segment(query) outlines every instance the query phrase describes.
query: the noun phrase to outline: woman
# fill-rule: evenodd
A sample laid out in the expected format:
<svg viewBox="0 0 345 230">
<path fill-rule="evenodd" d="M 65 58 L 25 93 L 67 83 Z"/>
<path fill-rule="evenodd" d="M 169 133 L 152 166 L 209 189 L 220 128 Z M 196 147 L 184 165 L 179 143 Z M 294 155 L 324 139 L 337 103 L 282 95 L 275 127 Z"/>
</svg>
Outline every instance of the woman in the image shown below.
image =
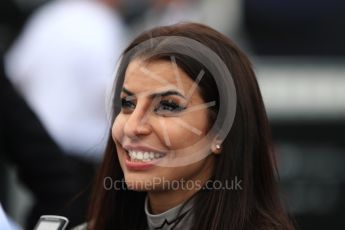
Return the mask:
<svg viewBox="0 0 345 230">
<path fill-rule="evenodd" d="M 248 59 L 230 39 L 218 32 L 204 25 L 192 23 L 186 23 L 152 29 L 138 36 L 126 49 L 120 64 L 115 84 L 115 93 L 113 101 L 113 124 L 90 207 L 89 229 L 224 229 L 293 229 L 278 195 L 276 167 L 272 147 L 269 127 L 264 106 L 254 73 Z"/>
</svg>

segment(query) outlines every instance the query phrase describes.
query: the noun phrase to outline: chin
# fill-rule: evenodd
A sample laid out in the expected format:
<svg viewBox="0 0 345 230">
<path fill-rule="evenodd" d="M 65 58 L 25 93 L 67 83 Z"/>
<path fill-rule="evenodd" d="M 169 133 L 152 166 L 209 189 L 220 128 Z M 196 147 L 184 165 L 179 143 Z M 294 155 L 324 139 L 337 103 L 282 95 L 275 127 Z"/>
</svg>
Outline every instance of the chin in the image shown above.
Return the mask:
<svg viewBox="0 0 345 230">
<path fill-rule="evenodd" d="M 126 185 L 129 190 L 138 191 L 159 191 L 164 190 L 162 184 L 162 180 L 161 178 L 156 176 L 142 175 L 125 175 L 125 179 Z"/>
<path fill-rule="evenodd" d="M 152 180 L 153 182 L 153 178 L 148 177 L 141 175 L 132 175 L 134 174 L 130 172 L 125 175 L 125 181 L 126 185 L 129 190 L 139 191 L 143 191 L 152 190 L 154 186 L 153 185 Z"/>
</svg>

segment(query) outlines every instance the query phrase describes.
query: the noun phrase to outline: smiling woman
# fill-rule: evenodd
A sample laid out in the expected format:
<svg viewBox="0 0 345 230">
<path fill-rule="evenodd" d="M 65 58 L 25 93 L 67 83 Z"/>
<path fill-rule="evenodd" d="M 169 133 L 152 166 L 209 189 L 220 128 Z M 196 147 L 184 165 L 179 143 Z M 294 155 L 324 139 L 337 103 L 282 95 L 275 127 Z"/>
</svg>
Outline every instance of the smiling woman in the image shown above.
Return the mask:
<svg viewBox="0 0 345 230">
<path fill-rule="evenodd" d="M 155 28 L 140 35 L 128 46 L 123 55 L 117 75 L 114 89 L 112 126 L 104 159 L 100 169 L 90 207 L 88 229 L 193 229 L 198 230 L 221 229 L 294 229 L 279 198 L 275 161 L 271 145 L 269 126 L 260 92 L 248 59 L 231 40 L 218 32 L 206 26 L 193 23 L 187 23 Z"/>
<path fill-rule="evenodd" d="M 122 110 L 117 116 L 114 122 L 112 133 L 121 167 L 123 171 L 126 184 L 129 189 L 138 191 L 147 186 L 152 186 L 148 194 L 151 209 L 153 213 L 160 213 L 181 203 L 190 197 L 196 191 L 177 189 L 170 191 L 166 190 L 163 183 L 153 183 L 153 179 L 164 179 L 168 181 L 177 181 L 181 179 L 206 181 L 211 175 L 213 157 L 208 157 L 193 164 L 177 167 L 169 167 L 174 160 L 184 154 L 199 153 L 197 146 L 188 153 L 182 150 L 189 146 L 193 146 L 198 141 L 205 136 L 208 129 L 207 109 L 202 107 L 199 111 L 183 112 L 196 105 L 205 103 L 197 90 L 187 99 L 183 89 L 191 89 L 194 83 L 179 67 L 177 71 L 181 84 L 176 83 L 176 77 L 173 65 L 168 61 L 154 61 L 147 63 L 141 60 L 134 60 L 128 65 L 123 86 L 122 101 Z M 154 75 L 161 76 L 162 82 L 148 76 L 143 76 L 140 68 L 144 68 Z M 200 132 L 192 132 L 178 122 L 187 124 Z M 168 195 L 165 202 L 161 200 L 164 193 Z"/>
</svg>

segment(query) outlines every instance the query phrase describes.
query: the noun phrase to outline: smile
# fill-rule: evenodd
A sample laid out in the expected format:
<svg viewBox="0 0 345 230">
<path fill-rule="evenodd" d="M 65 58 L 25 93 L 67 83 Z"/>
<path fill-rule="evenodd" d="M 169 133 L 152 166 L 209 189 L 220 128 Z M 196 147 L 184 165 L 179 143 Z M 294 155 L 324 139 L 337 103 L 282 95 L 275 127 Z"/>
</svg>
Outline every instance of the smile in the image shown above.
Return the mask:
<svg viewBox="0 0 345 230">
<path fill-rule="evenodd" d="M 127 152 L 131 160 L 131 161 L 135 161 L 150 162 L 157 159 L 163 158 L 166 154 L 162 153 L 155 152 L 139 151 L 131 150 Z"/>
<path fill-rule="evenodd" d="M 126 154 L 125 164 L 128 170 L 147 170 L 152 168 L 156 166 L 156 164 L 162 160 L 167 154 L 167 152 L 165 152 L 146 146 L 140 145 L 124 145 L 125 154 Z"/>
</svg>

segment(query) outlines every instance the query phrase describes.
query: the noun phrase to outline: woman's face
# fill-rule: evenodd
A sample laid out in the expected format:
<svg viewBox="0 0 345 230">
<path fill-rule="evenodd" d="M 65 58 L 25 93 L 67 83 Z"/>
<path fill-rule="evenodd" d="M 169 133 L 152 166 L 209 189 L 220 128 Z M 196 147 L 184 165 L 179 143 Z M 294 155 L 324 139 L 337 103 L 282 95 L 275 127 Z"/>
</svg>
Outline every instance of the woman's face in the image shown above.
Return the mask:
<svg viewBox="0 0 345 230">
<path fill-rule="evenodd" d="M 205 152 L 197 143 L 203 140 L 202 146 L 209 151 L 209 147 L 205 141 L 205 135 L 209 129 L 207 108 L 201 96 L 197 85 L 185 72 L 169 61 L 159 61 L 145 62 L 138 59 L 131 62 L 127 68 L 121 95 L 122 109 L 114 121 L 112 129 L 112 136 L 115 143 L 120 164 L 123 171 L 126 183 L 129 188 L 135 190 L 168 190 L 167 183 L 174 181 L 194 181 L 201 182 L 207 180 L 210 176 L 213 164 L 212 154 L 206 157 Z M 190 164 L 183 164 L 181 160 L 189 160 L 190 155 L 197 159 Z"/>
</svg>

